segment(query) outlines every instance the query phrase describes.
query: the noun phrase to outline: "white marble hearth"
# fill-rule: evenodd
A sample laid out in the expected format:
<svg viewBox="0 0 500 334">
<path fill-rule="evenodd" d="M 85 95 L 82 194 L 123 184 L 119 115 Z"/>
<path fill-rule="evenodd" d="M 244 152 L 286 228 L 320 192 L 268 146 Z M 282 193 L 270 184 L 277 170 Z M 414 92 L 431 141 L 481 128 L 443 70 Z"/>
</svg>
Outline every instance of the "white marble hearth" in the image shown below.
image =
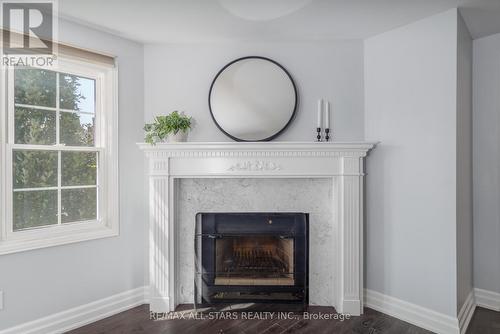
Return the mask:
<svg viewBox="0 0 500 334">
<path fill-rule="evenodd" d="M 312 143 L 267 142 L 263 143 L 184 143 L 148 145 L 139 144 L 149 158 L 150 200 L 150 309 L 154 312 L 170 312 L 180 303 L 193 303 L 194 216 L 196 212 L 300 211 L 310 213 L 310 304 L 335 306 L 338 311 L 355 315 L 362 313 L 363 271 L 362 255 L 363 179 L 363 159 L 375 143 Z"/>
</svg>

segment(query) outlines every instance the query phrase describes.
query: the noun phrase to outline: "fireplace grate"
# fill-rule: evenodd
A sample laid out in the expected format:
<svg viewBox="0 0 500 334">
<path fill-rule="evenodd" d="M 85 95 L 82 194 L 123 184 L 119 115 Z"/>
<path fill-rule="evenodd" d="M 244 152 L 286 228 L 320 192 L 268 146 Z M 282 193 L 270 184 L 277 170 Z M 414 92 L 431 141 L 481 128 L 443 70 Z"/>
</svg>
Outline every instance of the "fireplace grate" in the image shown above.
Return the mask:
<svg viewBox="0 0 500 334">
<path fill-rule="evenodd" d="M 253 248 L 239 248 L 233 252 L 232 256 L 226 258 L 223 263 L 223 271 L 220 276 L 227 277 L 243 276 L 248 277 L 279 277 L 288 273 L 289 269 L 287 264 L 283 259 L 283 257 L 268 249 L 252 247 Z"/>
</svg>

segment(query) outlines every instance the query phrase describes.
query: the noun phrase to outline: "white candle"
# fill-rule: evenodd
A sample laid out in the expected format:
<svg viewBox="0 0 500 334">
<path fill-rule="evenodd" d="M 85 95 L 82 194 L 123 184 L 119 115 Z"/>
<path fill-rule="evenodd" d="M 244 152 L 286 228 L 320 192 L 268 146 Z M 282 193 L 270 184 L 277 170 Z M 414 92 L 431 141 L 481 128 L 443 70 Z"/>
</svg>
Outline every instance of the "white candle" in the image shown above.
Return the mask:
<svg viewBox="0 0 500 334">
<path fill-rule="evenodd" d="M 323 103 L 322 99 L 319 99 L 318 102 L 317 123 L 317 128 L 321 128 L 322 115 Z"/>
<path fill-rule="evenodd" d="M 330 103 L 327 101 L 325 104 L 325 128 L 330 128 Z"/>
</svg>

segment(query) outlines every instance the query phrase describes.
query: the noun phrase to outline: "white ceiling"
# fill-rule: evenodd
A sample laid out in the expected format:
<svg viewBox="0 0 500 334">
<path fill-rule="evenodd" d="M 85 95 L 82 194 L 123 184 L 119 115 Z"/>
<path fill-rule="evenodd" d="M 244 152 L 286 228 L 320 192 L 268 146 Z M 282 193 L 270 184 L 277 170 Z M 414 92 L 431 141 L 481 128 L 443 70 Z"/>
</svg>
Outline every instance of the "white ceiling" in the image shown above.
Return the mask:
<svg viewBox="0 0 500 334">
<path fill-rule="evenodd" d="M 59 10 L 62 17 L 114 33 L 121 36 L 144 43 L 198 42 L 253 41 L 286 41 L 309 40 L 350 39 L 366 38 L 458 6 L 474 38 L 481 37 L 495 33 L 500 33 L 500 0 L 141 0 L 59 0 Z"/>
</svg>

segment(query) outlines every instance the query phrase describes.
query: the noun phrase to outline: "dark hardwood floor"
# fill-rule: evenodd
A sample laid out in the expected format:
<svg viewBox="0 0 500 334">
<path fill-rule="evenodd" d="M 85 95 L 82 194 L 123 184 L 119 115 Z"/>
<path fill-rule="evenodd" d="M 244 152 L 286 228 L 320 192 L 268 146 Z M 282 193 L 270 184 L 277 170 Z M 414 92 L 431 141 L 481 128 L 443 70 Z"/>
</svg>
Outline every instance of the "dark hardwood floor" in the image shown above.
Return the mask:
<svg viewBox="0 0 500 334">
<path fill-rule="evenodd" d="M 129 333 L 168 334 L 210 333 L 221 334 L 247 334 L 308 333 L 319 334 L 323 333 L 348 334 L 352 333 L 361 334 L 427 334 L 431 332 L 373 310 L 366 307 L 364 315 L 343 321 L 337 320 L 306 320 L 297 313 L 297 317 L 293 319 L 266 319 L 262 320 L 248 319 L 227 319 L 216 320 L 212 319 L 187 319 L 149 320 L 148 305 L 143 305 L 69 332 L 73 334 Z M 481 308 L 477 308 L 466 334 L 500 334 L 500 313 Z M 309 312 L 313 314 L 333 314 L 335 309 L 326 307 L 310 307 Z M 185 306 L 179 308 L 179 314 L 189 314 L 189 307 Z"/>
<path fill-rule="evenodd" d="M 471 321 L 468 328 L 467 334 L 500 334 L 500 312 L 493 311 L 486 309 L 477 307 L 475 312 Z"/>
<path fill-rule="evenodd" d="M 354 317 L 348 320 L 341 321 L 337 319 L 326 319 L 307 320 L 299 313 L 292 319 L 266 319 L 262 320 L 248 319 L 241 319 L 241 315 L 236 320 L 226 319 L 220 320 L 208 319 L 184 319 L 162 320 L 150 320 L 147 304 L 138 307 L 69 332 L 73 334 L 94 333 L 143 333 L 154 334 L 158 333 L 169 334 L 209 333 L 224 334 L 239 333 L 243 334 L 304 333 L 331 333 L 348 334 L 352 333 L 367 334 L 377 334 L 381 333 L 394 334 L 426 334 L 430 332 L 407 323 L 367 308 L 364 315 L 360 317 Z M 334 314 L 334 309 L 327 307 L 309 307 L 309 314 Z M 185 310 L 185 307 L 180 309 Z"/>
</svg>

